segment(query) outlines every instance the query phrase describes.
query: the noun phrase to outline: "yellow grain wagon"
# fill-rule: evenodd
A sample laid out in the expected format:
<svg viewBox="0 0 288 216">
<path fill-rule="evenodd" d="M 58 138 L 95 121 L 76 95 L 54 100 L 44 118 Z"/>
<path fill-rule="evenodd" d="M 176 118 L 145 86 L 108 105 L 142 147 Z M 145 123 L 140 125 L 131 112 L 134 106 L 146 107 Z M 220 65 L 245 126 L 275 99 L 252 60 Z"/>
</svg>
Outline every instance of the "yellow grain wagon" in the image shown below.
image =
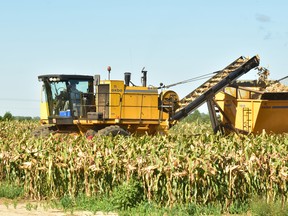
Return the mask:
<svg viewBox="0 0 288 216">
<path fill-rule="evenodd" d="M 251 133 L 258 134 L 265 130 L 268 133 L 283 133 L 288 132 L 288 88 L 278 82 L 274 82 L 267 89 L 263 84 L 259 84 L 258 81 L 238 81 L 229 86 L 215 96 L 215 100 L 219 107 L 222 125 L 229 131 L 233 130 L 244 133 Z"/>
</svg>

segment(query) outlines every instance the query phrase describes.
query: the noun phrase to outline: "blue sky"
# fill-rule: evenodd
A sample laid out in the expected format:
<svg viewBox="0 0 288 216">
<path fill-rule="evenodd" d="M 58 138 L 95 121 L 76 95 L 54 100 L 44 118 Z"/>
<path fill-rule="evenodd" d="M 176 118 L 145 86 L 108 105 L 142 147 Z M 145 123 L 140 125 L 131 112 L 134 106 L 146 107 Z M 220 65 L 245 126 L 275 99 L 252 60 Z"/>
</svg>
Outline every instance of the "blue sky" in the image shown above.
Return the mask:
<svg viewBox="0 0 288 216">
<path fill-rule="evenodd" d="M 288 60 L 288 1 L 248 0 L 237 1 L 219 0 L 186 1 L 156 0 L 136 1 L 123 0 L 119 1 L 75 0 L 0 0 L 0 72 L 1 76 L 0 95 L 0 115 L 4 115 L 5 111 L 9 111 L 14 115 L 39 116 L 40 84 L 37 79 L 38 75 L 51 73 L 101 75 L 102 79 L 107 77 L 106 67 L 110 64 L 112 68 L 111 79 L 123 79 L 123 72 L 132 72 L 132 81 L 136 84 L 140 84 L 141 69 L 145 66 L 148 71 L 148 84 L 158 86 L 161 81 L 166 85 L 222 69 L 240 56 L 252 56 L 259 53 L 262 66 L 269 68 L 272 80 L 287 76 Z M 200 85 L 200 81 L 172 88 L 182 97 Z M 256 71 L 252 71 L 242 78 L 257 79 Z"/>
</svg>

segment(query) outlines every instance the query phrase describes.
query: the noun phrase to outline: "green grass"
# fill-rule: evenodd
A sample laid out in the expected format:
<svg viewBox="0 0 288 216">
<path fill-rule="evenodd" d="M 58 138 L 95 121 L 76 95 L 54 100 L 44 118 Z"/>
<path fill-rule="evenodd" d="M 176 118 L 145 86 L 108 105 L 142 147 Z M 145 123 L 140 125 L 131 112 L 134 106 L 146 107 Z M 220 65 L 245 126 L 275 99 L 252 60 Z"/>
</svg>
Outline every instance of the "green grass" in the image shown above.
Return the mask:
<svg viewBox="0 0 288 216">
<path fill-rule="evenodd" d="M 101 197 L 86 197 L 85 195 L 81 195 L 75 198 L 69 198 L 69 208 L 67 205 L 67 197 L 64 197 L 58 201 L 54 201 L 54 207 L 62 209 L 68 212 L 73 212 L 77 210 L 83 210 L 90 211 L 94 213 L 101 211 L 105 213 L 114 212 L 124 216 L 137 215 L 142 216 L 149 215 L 154 216 L 163 215 L 170 216 L 181 215 L 185 216 L 194 215 L 221 215 L 221 206 L 213 205 L 199 205 L 192 203 L 184 205 L 178 204 L 171 207 L 167 207 L 161 206 L 159 204 L 145 200 L 132 207 L 124 209 L 121 207 L 113 205 L 115 197 L 106 195 Z M 245 213 L 247 212 L 242 212 L 238 211 L 241 213 Z M 74 205 L 70 205 L 71 202 Z"/>
<path fill-rule="evenodd" d="M 72 213 L 77 210 L 85 210 L 95 213 L 99 211 L 106 212 L 115 212 L 122 216 L 143 215 L 164 215 L 168 216 L 181 215 L 218 215 L 227 214 L 246 215 L 249 211 L 252 215 L 259 216 L 283 216 L 288 215 L 288 206 L 286 202 L 282 202 L 278 200 L 268 203 L 265 198 L 258 197 L 251 199 L 249 203 L 242 203 L 238 202 L 234 203 L 230 207 L 223 211 L 223 207 L 218 204 L 211 204 L 201 205 L 193 203 L 184 204 L 176 204 L 173 206 L 162 206 L 154 202 L 150 202 L 141 195 L 143 191 L 136 179 L 128 183 L 124 183 L 113 190 L 112 194 L 104 194 L 101 196 L 94 196 L 88 197 L 84 194 L 80 194 L 76 197 L 70 197 L 69 195 L 65 195 L 61 198 L 53 201 L 49 203 L 55 208 L 59 208 Z M 22 198 L 23 192 L 23 187 L 17 186 L 15 184 L 1 183 L 0 186 L 0 198 L 4 198 L 13 199 L 13 205 L 15 209 L 17 205 L 17 200 Z M 27 210 L 37 209 L 37 206 L 27 202 L 26 207 Z"/>
<path fill-rule="evenodd" d="M 16 184 L 9 184 L 5 182 L 4 183 L 0 183 L 0 198 L 4 198 L 13 199 L 21 197 L 23 194 L 23 187 L 15 185 Z"/>
<path fill-rule="evenodd" d="M 185 216 L 194 215 L 196 216 L 201 215 L 238 215 L 273 216 L 283 216 L 288 215 L 288 207 L 286 203 L 283 205 L 279 200 L 269 203 L 266 202 L 264 198 L 251 199 L 249 203 L 240 203 L 232 205 L 224 212 L 222 206 L 215 204 L 199 205 L 194 203 L 190 203 L 185 205 L 177 204 L 171 207 L 159 206 L 159 204 L 145 200 L 130 208 L 123 209 L 118 206 L 113 205 L 114 197 L 105 195 L 101 197 L 88 197 L 84 195 L 81 195 L 75 198 L 70 198 L 69 203 L 73 203 L 73 207 L 67 208 L 66 201 L 64 203 L 63 200 L 67 200 L 67 197 L 64 198 L 59 201 L 55 202 L 55 206 L 64 209 L 65 211 L 86 210 L 95 213 L 98 211 L 101 211 L 106 213 L 110 212 L 114 212 L 124 216 L 136 215 L 141 216 L 149 215 L 152 216 L 164 215 L 169 216 L 181 215 Z"/>
<path fill-rule="evenodd" d="M 275 200 L 277 201 L 267 203 L 267 202 L 265 199 L 257 197 L 256 199 L 255 197 L 251 203 L 250 207 L 252 214 L 252 215 L 263 216 L 287 216 L 288 214 L 288 207 L 287 203 L 283 203 L 279 200 Z"/>
</svg>

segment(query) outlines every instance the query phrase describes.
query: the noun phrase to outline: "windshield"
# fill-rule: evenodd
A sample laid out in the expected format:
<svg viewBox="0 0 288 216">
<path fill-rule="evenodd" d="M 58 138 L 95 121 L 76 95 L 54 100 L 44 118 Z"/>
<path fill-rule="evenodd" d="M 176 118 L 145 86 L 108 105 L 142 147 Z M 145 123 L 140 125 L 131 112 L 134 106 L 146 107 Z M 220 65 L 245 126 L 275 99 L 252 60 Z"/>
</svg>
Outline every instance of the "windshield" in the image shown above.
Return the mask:
<svg viewBox="0 0 288 216">
<path fill-rule="evenodd" d="M 89 91 L 89 81 L 75 80 L 67 80 L 69 81 L 64 81 L 50 82 L 51 96 L 52 103 L 50 103 L 51 107 L 52 115 L 61 116 L 79 116 L 80 112 L 81 98 L 84 93 L 88 93 Z"/>
</svg>

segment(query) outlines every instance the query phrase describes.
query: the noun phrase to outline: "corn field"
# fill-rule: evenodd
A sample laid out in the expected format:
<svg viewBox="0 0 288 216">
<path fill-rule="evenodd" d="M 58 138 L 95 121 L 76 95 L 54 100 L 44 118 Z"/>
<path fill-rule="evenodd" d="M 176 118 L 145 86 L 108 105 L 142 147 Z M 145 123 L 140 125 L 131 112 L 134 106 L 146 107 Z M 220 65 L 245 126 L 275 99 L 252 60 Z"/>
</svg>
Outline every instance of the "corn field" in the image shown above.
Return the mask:
<svg viewBox="0 0 288 216">
<path fill-rule="evenodd" d="M 206 124 L 189 123 L 179 124 L 168 136 L 116 137 L 94 137 L 91 141 L 83 137 L 61 136 L 51 136 L 45 139 L 32 137 L 31 132 L 38 124 L 33 122 L 1 121 L 0 126 L 0 182 L 9 182 L 23 185 L 26 196 L 36 199 L 58 198 L 67 195 L 74 197 L 81 193 L 91 196 L 111 193 L 114 188 L 132 179 L 139 181 L 144 190 L 143 196 L 147 200 L 156 202 L 166 206 L 171 206 L 177 203 L 188 203 L 192 202 L 201 204 L 214 203 L 220 204 L 225 208 L 236 202 L 244 202 L 256 195 L 264 196 L 269 201 L 279 199 L 287 203 L 288 163 L 288 140 L 287 135 L 274 135 L 246 136 L 240 137 L 235 135 L 227 136 L 213 135 L 207 128 Z"/>
</svg>

